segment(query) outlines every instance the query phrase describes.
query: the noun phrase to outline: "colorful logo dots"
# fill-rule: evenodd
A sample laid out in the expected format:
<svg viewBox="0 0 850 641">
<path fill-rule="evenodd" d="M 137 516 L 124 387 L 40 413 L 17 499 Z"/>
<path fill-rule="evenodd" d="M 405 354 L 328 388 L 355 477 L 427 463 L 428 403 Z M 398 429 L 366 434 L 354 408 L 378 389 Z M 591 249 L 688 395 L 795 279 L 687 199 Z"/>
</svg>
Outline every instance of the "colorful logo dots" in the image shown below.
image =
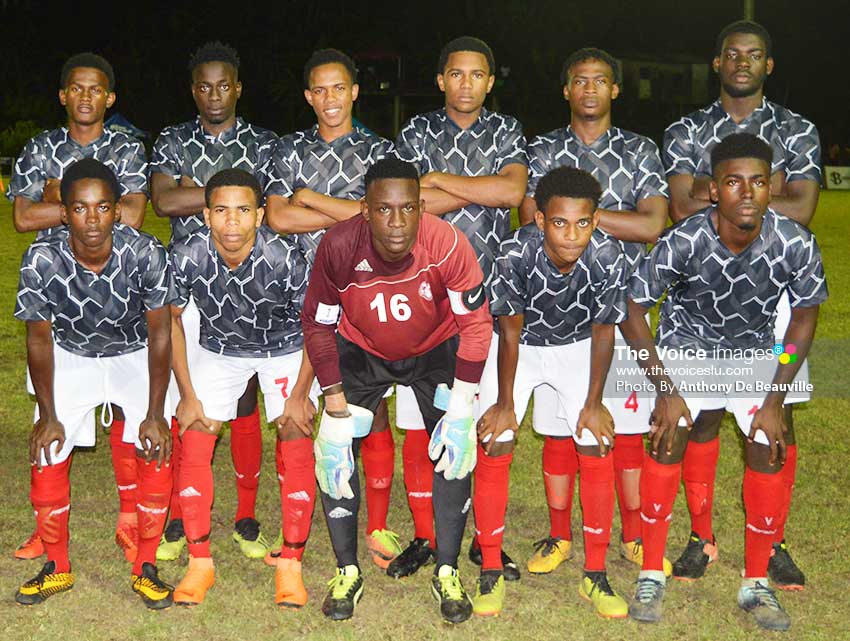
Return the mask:
<svg viewBox="0 0 850 641">
<path fill-rule="evenodd" d="M 779 354 L 779 362 L 784 365 L 796 362 L 797 358 L 796 351 L 796 347 L 793 343 L 786 346 L 777 343 L 773 348 L 774 354 Z"/>
</svg>

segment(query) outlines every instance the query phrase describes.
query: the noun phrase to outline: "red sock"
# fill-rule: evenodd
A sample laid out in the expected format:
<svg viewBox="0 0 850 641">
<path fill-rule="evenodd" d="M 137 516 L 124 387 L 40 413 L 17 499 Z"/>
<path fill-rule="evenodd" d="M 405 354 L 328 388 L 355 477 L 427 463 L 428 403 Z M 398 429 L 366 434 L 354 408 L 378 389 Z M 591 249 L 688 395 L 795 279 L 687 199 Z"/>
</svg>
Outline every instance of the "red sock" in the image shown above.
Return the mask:
<svg viewBox="0 0 850 641">
<path fill-rule="evenodd" d="M 743 491 L 746 520 L 745 543 L 745 578 L 763 578 L 767 576 L 767 569 L 773 543 L 776 539 L 777 530 L 785 502 L 784 480 L 781 472 L 774 474 L 760 473 L 747 468 L 744 476 Z"/>
<path fill-rule="evenodd" d="M 415 530 L 414 537 L 429 540 L 431 547 L 435 547 L 434 516 L 432 498 L 433 466 L 428 455 L 428 446 L 430 438 L 426 430 L 406 430 L 402 451 L 404 481 L 406 487 L 409 507 L 411 512 Z"/>
<path fill-rule="evenodd" d="M 169 517 L 171 520 L 182 519 L 182 511 L 179 498 L 179 486 L 178 482 L 182 452 L 182 440 L 179 434 L 179 425 L 175 417 L 172 417 L 171 422 L 172 446 L 172 461 L 171 465 L 172 471 L 172 492 L 170 502 L 170 512 Z"/>
<path fill-rule="evenodd" d="M 596 457 L 579 454 L 580 481 L 579 491 L 583 514 L 583 525 L 585 552 L 585 571 L 592 572 L 604 571 L 606 566 L 605 561 L 613 517 L 614 501 L 614 465 L 612 456 Z"/>
<path fill-rule="evenodd" d="M 786 494 L 782 514 L 776 536 L 775 542 L 781 542 L 785 537 L 785 528 L 790 511 L 790 506 L 795 483 L 797 464 L 797 447 L 795 443 L 794 445 L 788 445 L 786 449 L 786 458 L 785 463 L 780 473 L 783 479 Z"/>
<path fill-rule="evenodd" d="M 110 430 L 110 439 L 111 453 L 119 500 L 119 511 L 123 513 L 135 513 L 138 500 L 137 470 L 136 449 L 134 443 L 126 443 L 122 441 L 125 424 L 125 420 L 113 420 Z"/>
<path fill-rule="evenodd" d="M 713 540 L 712 513 L 715 477 L 720 447 L 719 438 L 715 438 L 710 441 L 703 443 L 690 441 L 687 446 L 682 465 L 682 477 L 684 481 L 686 498 L 691 519 L 691 529 L 702 539 Z"/>
<path fill-rule="evenodd" d="M 306 437 L 294 440 L 277 442 L 276 451 L 276 461 L 280 486 L 282 523 L 284 543 L 281 549 L 281 557 L 301 560 L 310 530 L 316 494 L 315 465 L 312 440 Z"/>
<path fill-rule="evenodd" d="M 378 432 L 372 432 L 362 440 L 360 450 L 365 480 L 365 491 L 367 503 L 367 533 L 377 530 L 387 529 L 387 520 L 394 467 L 394 445 L 391 428 Z"/>
<path fill-rule="evenodd" d="M 641 535 L 644 551 L 643 570 L 652 570 L 663 571 L 663 561 L 670 521 L 681 476 L 681 464 L 677 463 L 669 465 L 661 464 L 645 453 L 641 476 L 640 490 L 641 500 Z"/>
<path fill-rule="evenodd" d="M 505 516 L 508 499 L 510 466 L 514 453 L 497 456 L 488 456 L 479 444 L 478 451 L 478 458 L 474 474 L 474 484 L 473 501 L 477 541 L 482 553 L 482 570 L 501 570 L 503 566 L 501 559 L 502 542 L 505 526 Z"/>
<path fill-rule="evenodd" d="M 230 421 L 231 431 L 231 453 L 236 477 L 237 495 L 237 509 L 234 521 L 237 522 L 244 518 L 255 518 L 255 509 L 262 455 L 262 434 L 260 424 L 258 406 L 250 415 L 243 417 L 238 417 Z"/>
<path fill-rule="evenodd" d="M 214 493 L 213 476 L 211 464 L 216 439 L 215 435 L 189 429 L 183 436 L 183 449 L 180 476 L 178 480 L 179 492 L 185 530 L 190 554 L 195 557 L 211 557 L 209 539 L 211 523 L 211 510 Z"/>
<path fill-rule="evenodd" d="M 571 541 L 571 509 L 573 498 L 575 481 L 578 470 L 578 456 L 573 438 L 556 439 L 548 436 L 544 440 L 542 460 L 545 487 L 550 519 L 550 537 Z M 563 477 L 568 476 L 566 494 L 562 490 L 563 483 L 559 483 L 555 477 Z"/>
<path fill-rule="evenodd" d="M 138 551 L 136 559 L 133 565 L 133 574 L 140 575 L 142 570 L 142 564 L 146 562 L 156 565 L 156 550 L 165 525 L 172 488 L 173 472 L 171 467 L 164 465 L 157 471 L 155 462 L 147 463 L 142 457 L 138 457 L 137 462 L 139 485 L 139 501 L 137 505 L 138 527 Z"/>
<path fill-rule="evenodd" d="M 613 456 L 615 472 L 615 482 L 621 519 L 622 535 L 622 541 L 627 542 L 633 541 L 640 537 L 640 509 L 639 492 L 637 497 L 628 497 L 625 488 L 624 474 L 628 471 L 631 475 L 633 470 L 638 470 L 638 475 L 643 463 L 644 450 L 642 434 L 617 434 L 614 441 Z"/>
<path fill-rule="evenodd" d="M 56 563 L 56 573 L 70 572 L 70 565 L 68 548 L 69 536 L 68 524 L 70 505 L 70 492 L 69 471 L 71 458 L 63 462 L 43 467 L 41 473 L 36 466 L 31 466 L 31 481 L 30 498 L 36 517 L 37 532 L 43 542 L 48 560 Z"/>
</svg>

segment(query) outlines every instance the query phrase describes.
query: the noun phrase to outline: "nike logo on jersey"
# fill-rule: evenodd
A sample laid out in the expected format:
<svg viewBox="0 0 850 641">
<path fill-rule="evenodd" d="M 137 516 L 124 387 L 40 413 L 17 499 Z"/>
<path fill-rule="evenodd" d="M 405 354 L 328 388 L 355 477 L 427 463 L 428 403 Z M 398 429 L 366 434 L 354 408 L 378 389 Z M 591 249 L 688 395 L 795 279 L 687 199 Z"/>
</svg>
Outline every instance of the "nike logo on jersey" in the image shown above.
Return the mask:
<svg viewBox="0 0 850 641">
<path fill-rule="evenodd" d="M 355 271 L 366 272 L 373 272 L 373 270 L 367 259 L 363 259 L 354 267 Z"/>
</svg>

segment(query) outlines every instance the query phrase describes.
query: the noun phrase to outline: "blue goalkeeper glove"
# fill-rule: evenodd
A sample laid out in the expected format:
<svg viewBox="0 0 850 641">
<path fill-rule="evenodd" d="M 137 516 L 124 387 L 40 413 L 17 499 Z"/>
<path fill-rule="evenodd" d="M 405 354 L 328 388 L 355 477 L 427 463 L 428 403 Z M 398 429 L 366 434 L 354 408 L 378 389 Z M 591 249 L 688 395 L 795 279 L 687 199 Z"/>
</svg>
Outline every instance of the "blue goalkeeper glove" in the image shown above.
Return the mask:
<svg viewBox="0 0 850 641">
<path fill-rule="evenodd" d="M 321 490 L 335 500 L 343 498 L 350 499 L 354 497 L 350 484 L 351 475 L 355 472 L 352 444 L 358 426 L 367 421 L 371 424 L 372 412 L 364 408 L 349 404 L 349 416 L 340 418 L 331 416 L 325 411 L 323 413 L 318 434 L 314 443 L 315 469 L 318 484 Z"/>
<path fill-rule="evenodd" d="M 431 459 L 436 462 L 435 472 L 443 473 L 446 480 L 463 479 L 474 469 L 477 458 L 477 436 L 473 416 L 473 406 L 476 384 L 455 379 L 445 414 L 438 422 L 431 436 L 428 452 Z"/>
</svg>

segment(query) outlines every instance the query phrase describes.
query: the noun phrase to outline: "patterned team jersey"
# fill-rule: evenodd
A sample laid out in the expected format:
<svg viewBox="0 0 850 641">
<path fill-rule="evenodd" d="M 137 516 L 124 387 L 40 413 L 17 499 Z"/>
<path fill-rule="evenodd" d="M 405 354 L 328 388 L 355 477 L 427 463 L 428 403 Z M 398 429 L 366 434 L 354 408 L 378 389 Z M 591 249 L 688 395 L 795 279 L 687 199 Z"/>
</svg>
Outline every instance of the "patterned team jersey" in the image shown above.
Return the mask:
<svg viewBox="0 0 850 641">
<path fill-rule="evenodd" d="M 774 344 L 774 323 L 776 306 L 783 291 L 788 291 L 792 308 L 816 306 L 825 301 L 828 294 L 820 251 L 814 235 L 802 225 L 769 209 L 765 214 L 759 236 L 740 254 L 734 255 L 720 240 L 712 219 L 713 207 L 697 213 L 666 230 L 628 282 L 629 297 L 644 307 L 652 307 L 667 293 L 662 305 L 656 340 L 662 346 L 711 350 L 715 346 L 731 349 L 768 348 Z"/>
<path fill-rule="evenodd" d="M 69 243 L 69 233 L 65 228 L 34 242 L 23 255 L 14 316 L 23 321 L 52 321 L 53 340 L 64 349 L 84 357 L 108 357 L 132 352 L 146 347 L 148 334 L 145 312 L 161 308 L 174 300 L 174 287 L 167 251 L 155 237 L 121 224 L 114 226 L 112 254 L 99 275 L 76 262 Z"/>
<path fill-rule="evenodd" d="M 615 324 L 627 319 L 626 293 L 627 265 L 621 242 L 598 230 L 594 231 L 589 244 L 569 273 L 562 274 L 545 253 L 543 233 L 533 222 L 520 228 L 502 242 L 496 262 L 497 275 L 493 287 L 493 299 L 489 308 L 494 316 L 525 315 L 519 343 L 537 346 L 564 345 L 589 338 L 593 324 Z"/>
<path fill-rule="evenodd" d="M 780 105 L 771 102 L 763 98 L 761 105 L 738 125 L 724 110 L 719 99 L 711 105 L 690 114 L 670 125 L 665 132 L 662 149 L 662 159 L 668 176 L 684 174 L 696 176 L 711 176 L 710 152 L 714 145 L 731 133 L 749 133 L 759 136 L 773 148 L 772 173 L 782 171 L 787 182 L 798 180 L 810 180 L 820 183 L 822 178 L 820 163 L 821 152 L 818 131 L 810 121 Z"/>
<path fill-rule="evenodd" d="M 467 129 L 461 129 L 448 116 L 444 108 L 411 119 L 399 133 L 395 147 L 395 154 L 401 159 L 416 164 L 420 175 L 435 171 L 470 177 L 495 175 L 511 163 L 527 165 L 526 142 L 520 123 L 512 117 L 482 109 L 478 120 Z M 486 207 L 472 204 L 457 211 L 445 214 L 442 218 L 458 227 L 472 243 L 484 275 L 485 285 L 488 289 L 495 274 L 494 264 L 500 241 L 510 233 L 510 209 Z"/>
<path fill-rule="evenodd" d="M 200 313 L 200 345 L 211 352 L 236 357 L 268 357 L 286 354 L 299 350 L 303 344 L 300 314 L 307 283 L 308 269 L 304 256 L 292 240 L 280 236 L 265 226 L 260 226 L 252 253 L 232 272 L 218 254 L 207 228 L 172 247 L 171 254 L 176 292 L 176 305 L 183 307 L 193 298 Z"/>
<path fill-rule="evenodd" d="M 648 138 L 613 126 L 588 146 L 567 126 L 537 137 L 528 146 L 529 169 L 528 196 L 533 197 L 540 179 L 552 169 L 562 166 L 574 167 L 591 173 L 599 182 L 603 191 L 599 206 L 604 209 L 616 211 L 636 211 L 638 202 L 652 196 L 668 197 L 668 189 L 657 146 Z M 645 244 L 634 242 L 624 242 L 623 245 L 631 270 L 646 252 Z"/>
<path fill-rule="evenodd" d="M 319 135 L 318 124 L 311 128 L 281 137 L 263 170 L 266 178 L 266 196 L 273 195 L 289 197 L 299 189 L 305 188 L 335 198 L 358 200 L 365 195 L 365 174 L 370 166 L 387 155 L 392 150 L 392 143 L 364 129 L 355 127 L 353 131 L 328 143 Z M 308 261 L 312 265 L 316 251 L 325 229 L 295 235 Z"/>
<path fill-rule="evenodd" d="M 273 132 L 257 127 L 237 117 L 235 126 L 215 137 L 204 130 L 199 117 L 194 120 L 163 129 L 154 145 L 150 169 L 152 173 L 162 173 L 177 181 L 183 176 L 191 178 L 197 186 L 204 186 L 213 175 L 224 169 L 239 168 L 255 175 L 263 185 L 261 169 L 267 159 L 276 138 Z M 171 243 L 179 242 L 205 226 L 201 211 L 191 216 L 170 218 L 172 232 Z"/>
<path fill-rule="evenodd" d="M 41 202 L 45 184 L 50 179 L 61 179 L 65 171 L 72 163 L 84 158 L 94 158 L 112 169 L 118 180 L 122 196 L 134 193 L 148 193 L 147 174 L 148 168 L 143 145 L 137 140 L 122 133 L 106 129 L 98 139 L 84 146 L 74 140 L 65 126 L 49 131 L 45 131 L 29 140 L 16 161 L 6 194 L 10 201 L 19 195 L 35 202 Z M 38 231 L 36 239 L 41 239 L 63 228 L 59 226 Z"/>
<path fill-rule="evenodd" d="M 323 388 L 341 381 L 335 338 L 337 323 L 341 335 L 365 350 L 387 361 L 396 361 L 422 355 L 456 334 L 460 333 L 456 376 L 477 383 L 486 359 L 492 334 L 492 321 L 482 283 L 483 277 L 470 243 L 455 227 L 433 216 L 423 216 L 420 221 L 417 238 L 408 256 L 398 262 L 386 263 L 374 249 L 368 222 L 360 215 L 331 228 L 319 245 L 302 314 L 305 342 L 320 383 Z"/>
</svg>

